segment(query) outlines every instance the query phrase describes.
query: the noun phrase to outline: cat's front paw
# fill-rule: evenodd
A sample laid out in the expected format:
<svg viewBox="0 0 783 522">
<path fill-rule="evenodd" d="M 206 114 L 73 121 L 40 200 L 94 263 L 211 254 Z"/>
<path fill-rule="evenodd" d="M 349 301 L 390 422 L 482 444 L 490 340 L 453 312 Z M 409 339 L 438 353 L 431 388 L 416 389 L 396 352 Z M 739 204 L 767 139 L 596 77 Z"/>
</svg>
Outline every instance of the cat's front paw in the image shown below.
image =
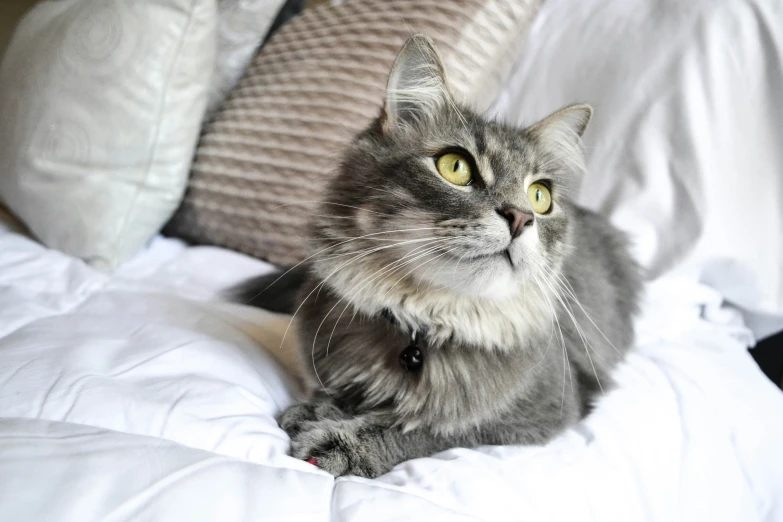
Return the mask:
<svg viewBox="0 0 783 522">
<path fill-rule="evenodd" d="M 307 424 L 317 420 L 317 416 L 315 408 L 312 403 L 301 403 L 288 407 L 278 418 L 278 424 L 288 435 L 292 439 L 299 435 L 305 428 Z"/>
<path fill-rule="evenodd" d="M 293 439 L 315 422 L 330 419 L 341 419 L 346 417 L 346 414 L 341 410 L 330 400 L 316 398 L 309 401 L 291 406 L 284 411 L 278 418 L 278 423 L 283 430 Z"/>
<path fill-rule="evenodd" d="M 308 429 L 300 433 L 291 443 L 291 455 L 298 459 L 307 461 L 327 471 L 335 476 L 350 475 L 372 478 L 379 476 L 389 470 L 390 466 L 385 464 L 381 454 L 373 449 L 377 446 L 370 440 L 363 438 L 367 433 L 363 430 L 357 430 L 350 421 L 324 421 L 317 423 L 311 423 Z"/>
</svg>

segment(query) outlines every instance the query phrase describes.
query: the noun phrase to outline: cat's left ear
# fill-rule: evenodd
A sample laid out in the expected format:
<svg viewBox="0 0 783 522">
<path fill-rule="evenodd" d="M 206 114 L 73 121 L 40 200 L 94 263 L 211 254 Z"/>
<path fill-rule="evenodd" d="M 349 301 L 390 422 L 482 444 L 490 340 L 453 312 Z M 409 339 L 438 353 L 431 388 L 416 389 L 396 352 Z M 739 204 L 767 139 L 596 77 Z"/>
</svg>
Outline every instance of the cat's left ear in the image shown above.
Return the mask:
<svg viewBox="0 0 783 522">
<path fill-rule="evenodd" d="M 584 133 L 591 118 L 593 110 L 588 104 L 575 104 L 561 109 L 528 128 L 525 132 L 531 137 L 546 151 L 558 157 L 564 162 L 580 170 L 584 169 L 584 160 L 581 148 L 580 138 Z"/>
<path fill-rule="evenodd" d="M 399 53 L 392 67 L 387 83 L 385 107 L 382 125 L 383 133 L 390 133 L 404 126 L 416 123 L 431 117 L 446 106 L 453 103 L 447 85 L 445 70 L 442 60 L 432 40 L 425 35 L 417 34 L 409 38 Z"/>
</svg>

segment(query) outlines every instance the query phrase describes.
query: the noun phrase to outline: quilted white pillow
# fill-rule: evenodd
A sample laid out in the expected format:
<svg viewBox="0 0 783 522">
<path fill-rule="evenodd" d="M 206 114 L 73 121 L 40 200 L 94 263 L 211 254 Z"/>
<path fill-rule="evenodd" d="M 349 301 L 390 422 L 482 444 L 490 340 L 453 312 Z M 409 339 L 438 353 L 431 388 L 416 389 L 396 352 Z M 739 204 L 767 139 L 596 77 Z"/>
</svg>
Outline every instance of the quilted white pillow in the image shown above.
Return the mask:
<svg viewBox="0 0 783 522">
<path fill-rule="evenodd" d="M 179 203 L 186 182 L 214 71 L 216 6 L 214 0 L 61 0 L 40 2 L 19 24 L 0 68 L 0 197 L 44 244 L 83 259 L 99 269 L 109 270 L 135 253 L 162 227 Z"/>
</svg>

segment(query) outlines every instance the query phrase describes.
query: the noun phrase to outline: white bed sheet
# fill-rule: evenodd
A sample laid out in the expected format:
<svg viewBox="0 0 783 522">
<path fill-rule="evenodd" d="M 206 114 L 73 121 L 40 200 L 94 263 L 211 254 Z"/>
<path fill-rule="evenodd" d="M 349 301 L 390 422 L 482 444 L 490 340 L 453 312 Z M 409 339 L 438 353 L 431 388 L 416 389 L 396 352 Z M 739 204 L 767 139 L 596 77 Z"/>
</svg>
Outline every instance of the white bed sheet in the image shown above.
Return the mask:
<svg viewBox="0 0 783 522">
<path fill-rule="evenodd" d="M 750 336 L 734 311 L 720 307 L 720 297 L 707 287 L 665 278 L 651 287 L 639 325 L 639 345 L 617 373 L 620 386 L 603 398 L 595 413 L 546 447 L 493 447 L 455 450 L 405 463 L 375 481 L 349 477 L 336 480 L 314 467 L 286 456 L 288 438 L 276 425 L 272 416 L 291 401 L 296 389 L 253 339 L 277 343 L 287 319 L 250 308 L 215 302 L 215 292 L 236 280 L 269 268 L 262 263 L 222 249 L 186 247 L 174 240 L 159 239 L 111 278 L 0 226 L 0 520 L 26 521 L 247 520 L 640 520 L 783 521 L 783 395 L 760 373 L 744 347 Z M 261 326 L 255 333 L 247 329 L 251 322 Z"/>
</svg>

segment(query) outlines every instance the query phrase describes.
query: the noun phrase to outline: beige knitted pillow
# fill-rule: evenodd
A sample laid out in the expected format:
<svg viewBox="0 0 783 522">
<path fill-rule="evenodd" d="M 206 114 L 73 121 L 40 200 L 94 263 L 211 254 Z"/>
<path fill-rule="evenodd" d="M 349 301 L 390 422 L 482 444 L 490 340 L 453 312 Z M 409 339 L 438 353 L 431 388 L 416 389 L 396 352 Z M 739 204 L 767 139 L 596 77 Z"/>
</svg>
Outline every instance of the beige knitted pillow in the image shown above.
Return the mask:
<svg viewBox="0 0 783 522">
<path fill-rule="evenodd" d="M 380 112 L 388 71 L 399 49 L 412 32 L 422 32 L 433 38 L 442 54 L 455 95 L 478 110 L 485 110 L 495 98 L 512 65 L 512 59 L 541 0 L 353 0 L 336 6 L 322 5 L 308 10 L 280 30 L 259 54 L 232 95 L 203 132 L 184 202 L 165 232 L 197 243 L 224 246 L 282 265 L 304 259 L 310 209 L 335 168 L 341 148 Z"/>
</svg>

